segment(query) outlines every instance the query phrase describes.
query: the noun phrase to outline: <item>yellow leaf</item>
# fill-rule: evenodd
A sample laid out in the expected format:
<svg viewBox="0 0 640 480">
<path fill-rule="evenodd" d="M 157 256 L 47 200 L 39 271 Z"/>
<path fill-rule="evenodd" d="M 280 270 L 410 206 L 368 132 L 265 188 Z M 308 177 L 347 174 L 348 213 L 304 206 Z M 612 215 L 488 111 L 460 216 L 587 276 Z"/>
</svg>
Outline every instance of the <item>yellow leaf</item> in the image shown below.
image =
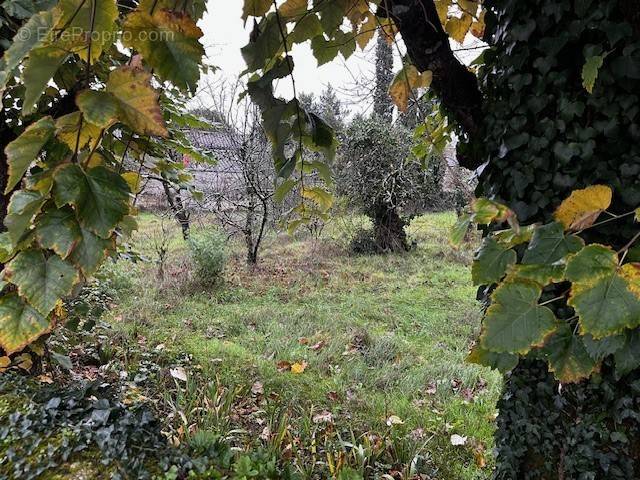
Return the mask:
<svg viewBox="0 0 640 480">
<path fill-rule="evenodd" d="M 445 28 L 446 31 L 452 39 L 461 44 L 463 43 L 468 32 L 471 27 L 473 21 L 473 17 L 471 15 L 464 13 L 461 18 L 455 17 L 450 18 L 447 22 Z"/>
<path fill-rule="evenodd" d="M 620 274 L 625 280 L 627 284 L 627 288 L 637 297 L 640 298 L 640 263 L 629 263 L 622 266 Z"/>
<path fill-rule="evenodd" d="M 130 189 L 132 193 L 138 193 L 140 190 L 141 182 L 140 175 L 135 172 L 126 172 L 122 174 L 122 176 L 128 184 Z"/>
<path fill-rule="evenodd" d="M 78 149 L 82 149 L 89 144 L 89 148 L 93 148 L 100 138 L 101 130 L 98 126 L 90 123 L 84 119 L 81 121 L 81 113 L 78 111 L 63 116 L 56 119 L 56 137 L 65 144 L 74 152 L 77 143 Z M 80 134 L 78 137 L 78 130 L 80 130 Z"/>
<path fill-rule="evenodd" d="M 361 50 L 364 50 L 374 36 L 377 26 L 375 15 L 371 12 L 367 12 L 366 16 L 366 20 L 361 24 L 356 38 L 356 41 Z"/>
<path fill-rule="evenodd" d="M 635 211 L 635 221 L 640 222 L 640 208 L 637 208 Z"/>
<path fill-rule="evenodd" d="M 307 362 L 303 361 L 301 362 L 297 362 L 292 364 L 290 369 L 291 373 L 296 374 L 300 374 L 304 372 L 308 365 Z"/>
<path fill-rule="evenodd" d="M 283 18 L 287 19 L 300 16 L 306 13 L 308 8 L 308 0 L 286 0 L 278 9 L 280 14 Z"/>
<path fill-rule="evenodd" d="M 11 359 L 7 356 L 3 356 L 1 357 L 0 358 L 0 368 L 7 368 L 11 363 Z"/>
<path fill-rule="evenodd" d="M 600 214 L 610 206 L 612 199 L 612 191 L 610 187 L 603 185 L 595 185 L 579 190 L 573 191 L 569 197 L 563 201 L 554 214 L 555 219 L 564 225 L 565 230 L 581 230 L 590 227 L 595 221 Z"/>
<path fill-rule="evenodd" d="M 28 353 L 23 353 L 16 358 L 16 362 L 20 362 L 16 365 L 20 368 L 26 371 L 30 371 L 33 366 L 32 356 Z"/>
<path fill-rule="evenodd" d="M 485 19 L 485 11 L 483 10 L 477 20 L 472 23 L 470 30 L 471 34 L 477 38 L 482 39 L 484 36 L 485 26 L 486 28 Z"/>
<path fill-rule="evenodd" d="M 434 3 L 441 23 L 444 27 L 446 23 L 448 16 L 449 8 L 451 5 L 451 0 L 435 0 Z"/>
<path fill-rule="evenodd" d="M 301 192 L 303 197 L 314 202 L 323 213 L 329 210 L 333 204 L 333 198 L 330 193 L 321 187 L 304 187 Z"/>
<path fill-rule="evenodd" d="M 397 425 L 401 425 L 405 423 L 401 420 L 401 418 L 396 415 L 391 415 L 391 417 L 390 415 L 386 421 L 386 424 L 389 426 Z"/>
<path fill-rule="evenodd" d="M 267 13 L 270 8 L 272 4 L 272 0 L 244 0 L 244 4 L 243 8 L 242 19 L 246 21 L 249 16 L 259 17 Z"/>
<path fill-rule="evenodd" d="M 420 73 L 414 65 L 410 64 L 406 64 L 401 71 L 396 74 L 389 88 L 389 93 L 393 101 L 401 112 L 405 112 L 408 106 L 408 101 L 411 95 L 412 90 L 418 88 L 427 88 L 431 84 L 432 76 L 432 72 L 428 71 Z"/>
<path fill-rule="evenodd" d="M 381 29 L 379 33 L 382 34 L 389 45 L 394 45 L 395 37 L 398 32 L 398 30 L 394 23 L 392 19 L 388 18 L 379 19 L 380 25 L 380 29 Z"/>
</svg>

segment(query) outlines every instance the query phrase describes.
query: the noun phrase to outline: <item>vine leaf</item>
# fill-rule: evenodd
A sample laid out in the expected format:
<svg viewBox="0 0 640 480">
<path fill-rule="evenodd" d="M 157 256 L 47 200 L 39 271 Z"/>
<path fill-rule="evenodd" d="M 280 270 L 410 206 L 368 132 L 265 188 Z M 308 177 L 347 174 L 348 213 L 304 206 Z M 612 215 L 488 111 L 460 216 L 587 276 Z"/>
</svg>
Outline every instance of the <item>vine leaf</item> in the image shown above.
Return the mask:
<svg viewBox="0 0 640 480">
<path fill-rule="evenodd" d="M 123 46 L 137 50 L 147 62 L 163 80 L 169 81 L 179 88 L 195 92 L 200 74 L 200 64 L 205 51 L 199 40 L 203 36 L 203 32 L 187 14 L 165 10 L 157 10 L 151 15 L 147 12 L 136 11 L 128 15 L 124 23 Z"/>
<path fill-rule="evenodd" d="M 488 285 L 499 282 L 506 272 L 508 267 L 516 262 L 517 256 L 515 251 L 498 243 L 496 240 L 490 237 L 486 237 L 476 255 L 472 267 L 472 280 L 475 285 Z"/>
<path fill-rule="evenodd" d="M 321 187 L 304 187 L 301 191 L 302 197 L 312 201 L 317 205 L 321 212 L 326 212 L 330 209 L 333 204 L 333 198 L 330 193 Z"/>
<path fill-rule="evenodd" d="M 491 351 L 483 348 L 477 343 L 472 349 L 466 359 L 467 362 L 492 368 L 503 373 L 513 370 L 518 365 L 518 356 L 510 353 L 500 353 Z"/>
<path fill-rule="evenodd" d="M 564 258 L 570 253 L 574 253 L 580 250 L 584 246 L 584 241 L 579 237 L 572 235 L 565 236 L 562 224 L 554 222 L 542 226 L 536 229 L 533 235 L 530 243 L 523 257 L 522 263 L 527 264 L 552 264 Z"/>
<path fill-rule="evenodd" d="M 603 185 L 594 185 L 583 189 L 573 191 L 569 197 L 563 201 L 554 214 L 555 219 L 561 223 L 566 230 L 582 230 L 589 227 L 594 223 L 598 216 L 610 206 L 612 199 L 612 191 L 610 187 Z"/>
<path fill-rule="evenodd" d="M 40 210 L 46 199 L 38 192 L 23 190 L 18 190 L 12 196 L 8 208 L 4 223 L 7 228 L 9 237 L 14 244 L 17 244 L 30 226 L 33 216 Z"/>
<path fill-rule="evenodd" d="M 21 350 L 27 345 L 49 331 L 52 326 L 49 321 L 36 310 L 28 304 L 14 292 L 13 292 L 0 297 L 0 345 L 7 356 Z"/>
<path fill-rule="evenodd" d="M 115 240 L 112 238 L 104 239 L 99 237 L 88 230 L 81 227 L 80 232 L 81 239 L 73 250 L 69 258 L 73 263 L 77 265 L 85 276 L 90 276 L 97 270 L 109 251 L 113 249 Z"/>
<path fill-rule="evenodd" d="M 168 134 L 158 102 L 159 95 L 151 86 L 151 74 L 137 67 L 131 66 L 124 66 L 110 73 L 106 86 L 106 91 L 85 90 L 79 93 L 76 99 L 76 103 L 88 121 L 102 128 L 106 128 L 118 119 L 140 134 L 155 135 L 166 137 Z"/>
<path fill-rule="evenodd" d="M 559 263 L 551 265 L 529 264 L 520 264 L 514 265 L 508 269 L 507 278 L 512 279 L 519 278 L 534 281 L 543 287 L 548 285 L 551 283 L 560 283 L 564 278 L 565 269 L 566 265 Z"/>
<path fill-rule="evenodd" d="M 640 352 L 640 333 L 637 329 L 626 331 L 624 337 L 624 343 L 622 347 L 614 353 L 614 357 L 616 368 L 616 375 L 621 376 L 631 372 L 640 366 L 640 355 L 637 354 Z"/>
<path fill-rule="evenodd" d="M 59 29 L 66 25 L 65 31 L 58 42 L 64 49 L 78 54 L 82 60 L 87 61 L 90 47 L 90 60 L 92 64 L 98 59 L 103 51 L 115 41 L 117 28 L 118 10 L 115 0 L 59 0 L 58 7 L 63 12 L 58 24 Z"/>
<path fill-rule="evenodd" d="M 50 249 L 64 259 L 70 255 L 72 251 L 81 239 L 80 227 L 77 222 L 74 211 L 69 207 L 65 207 L 61 209 L 51 209 L 46 211 L 40 215 L 36 223 L 36 237 L 41 247 L 46 249 Z"/>
<path fill-rule="evenodd" d="M 46 10 L 35 14 L 22 26 L 11 42 L 9 47 L 5 52 L 0 62 L 0 94 L 3 92 L 9 79 L 11 78 L 11 74 L 14 70 L 33 48 L 40 45 L 43 40 L 57 23 L 61 13 L 59 9 Z"/>
<path fill-rule="evenodd" d="M 483 329 L 481 335 L 481 346 L 486 349 L 497 352 L 526 354 L 532 347 L 542 345 L 548 335 L 556 329 L 557 321 L 552 311 L 548 307 L 537 305 L 542 289 L 537 283 L 524 280 L 514 280 L 502 284 L 495 290 L 492 296 L 493 304 L 487 309 L 483 322 Z"/>
<path fill-rule="evenodd" d="M 285 19 L 289 19 L 302 16 L 307 12 L 308 4 L 308 0 L 286 0 L 279 8 L 280 15 Z"/>
<path fill-rule="evenodd" d="M 557 379 L 564 383 L 574 383 L 590 376 L 596 368 L 596 362 L 587 351 L 581 337 L 573 334 L 568 324 L 564 323 L 559 326 L 556 332 L 547 341 L 544 349 L 548 356 L 549 362 L 549 368 L 555 375 Z"/>
<path fill-rule="evenodd" d="M 428 71 L 420 73 L 414 65 L 410 64 L 405 64 L 401 70 L 396 74 L 389 88 L 389 93 L 393 101 L 401 112 L 405 112 L 408 106 L 408 101 L 413 90 L 419 88 L 428 88 L 432 80 L 432 72 Z"/>
<path fill-rule="evenodd" d="M 270 9 L 272 4 L 272 0 L 244 0 L 242 18 L 245 22 L 249 16 L 258 17 L 262 16 Z"/>
<path fill-rule="evenodd" d="M 38 154 L 43 146 L 52 136 L 54 129 L 54 124 L 51 116 L 47 116 L 40 119 L 36 122 L 28 126 L 22 134 L 15 140 L 7 145 L 5 149 L 6 160 L 8 165 L 9 177 L 7 181 L 7 185 L 4 193 L 7 194 L 19 183 L 29 167 L 36 159 Z"/>
<path fill-rule="evenodd" d="M 592 335 L 586 334 L 581 337 L 585 347 L 590 356 L 596 361 L 600 361 L 609 355 L 613 354 L 625 345 L 625 335 L 618 335 L 606 337 L 599 340 L 594 339 Z"/>
<path fill-rule="evenodd" d="M 54 179 L 54 198 L 58 207 L 68 204 L 74 206 L 81 226 L 103 238 L 109 237 L 117 225 L 129 211 L 130 190 L 128 184 L 121 176 L 105 167 L 101 166 L 90 168 L 86 172 L 79 166 L 75 164 L 65 164 L 56 171 Z"/>
<path fill-rule="evenodd" d="M 571 292 L 568 304 L 573 307 L 578 315 L 582 334 L 591 334 L 595 339 L 599 339 L 620 333 L 628 328 L 633 328 L 640 325 L 640 300 L 630 290 L 624 277 L 620 275 L 617 269 L 617 255 L 611 248 L 595 244 L 587 246 L 569 260 L 566 271 L 566 278 L 572 282 Z"/>
<path fill-rule="evenodd" d="M 54 308 L 58 299 L 69 294 L 78 279 L 77 271 L 72 265 L 55 254 L 46 259 L 41 250 L 30 249 L 19 253 L 14 259 L 5 266 L 5 277 L 18 287 L 19 294 L 29 302 L 38 312 L 44 316 L 48 315 Z"/>
<path fill-rule="evenodd" d="M 43 46 L 32 50 L 24 66 L 22 74 L 22 78 L 25 88 L 23 103 L 22 114 L 27 115 L 33 113 L 36 104 L 48 83 L 61 65 L 69 55 L 68 51 L 57 46 Z"/>
<path fill-rule="evenodd" d="M 77 111 L 57 118 L 55 123 L 56 131 L 56 137 L 74 151 L 77 143 L 79 150 L 88 145 L 92 148 L 96 145 L 100 138 L 101 128 L 91 123 L 85 119 L 81 119 L 81 112 Z M 78 129 L 80 131 L 78 137 Z"/>
</svg>

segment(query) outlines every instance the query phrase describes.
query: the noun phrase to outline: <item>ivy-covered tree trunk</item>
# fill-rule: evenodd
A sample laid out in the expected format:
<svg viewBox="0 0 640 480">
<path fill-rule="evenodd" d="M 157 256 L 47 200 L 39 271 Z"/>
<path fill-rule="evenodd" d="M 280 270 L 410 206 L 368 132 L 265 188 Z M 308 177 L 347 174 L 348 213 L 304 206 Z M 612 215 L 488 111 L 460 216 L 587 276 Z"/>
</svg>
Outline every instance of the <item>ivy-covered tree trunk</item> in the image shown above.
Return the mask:
<svg viewBox="0 0 640 480">
<path fill-rule="evenodd" d="M 485 54 L 486 65 L 479 74 L 479 85 L 485 98 L 481 131 L 467 147 L 488 164 L 480 177 L 478 195 L 490 197 L 510 205 L 522 223 L 549 222 L 559 204 L 574 190 L 596 184 L 610 185 L 615 193 L 611 210 L 614 214 L 633 210 L 640 202 L 640 39 L 631 4 L 625 0 L 487 0 L 487 40 L 491 47 Z M 560 385 L 548 371 L 546 362 L 537 361 L 535 350 L 508 376 L 497 424 L 497 479 L 640 479 L 640 370 L 619 377 L 606 359 L 600 372 L 583 383 Z M 633 219 L 591 230 L 582 236 L 589 243 L 604 243 L 620 249 L 633 235 Z M 555 315 L 566 320 L 575 314 L 567 305 L 556 308 Z M 628 261 L 638 258 L 638 249 L 629 251 Z M 594 85 L 587 82 L 596 76 Z"/>
</svg>

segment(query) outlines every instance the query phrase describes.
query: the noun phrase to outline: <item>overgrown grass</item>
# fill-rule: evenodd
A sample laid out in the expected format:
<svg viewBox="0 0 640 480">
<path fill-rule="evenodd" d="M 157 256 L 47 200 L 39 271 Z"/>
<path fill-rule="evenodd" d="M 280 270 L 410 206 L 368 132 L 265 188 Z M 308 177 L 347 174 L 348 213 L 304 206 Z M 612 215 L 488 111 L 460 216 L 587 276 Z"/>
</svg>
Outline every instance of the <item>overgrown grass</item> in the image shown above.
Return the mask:
<svg viewBox="0 0 640 480">
<path fill-rule="evenodd" d="M 417 250 L 404 254 L 377 256 L 350 256 L 343 248 L 346 224 L 337 220 L 328 226 L 319 241 L 303 236 L 293 239 L 283 235 L 268 237 L 259 266 L 251 271 L 242 264 L 244 252 L 235 244 L 223 285 L 213 288 L 200 287 L 191 279 L 187 250 L 176 225 L 164 223 L 169 247 L 163 279 L 158 277 L 154 263 L 118 262 L 117 269 L 125 269 L 135 281 L 121 292 L 119 305 L 109 315 L 120 342 L 130 348 L 126 368 L 135 371 L 141 360 L 136 352 L 140 344 L 186 366 L 187 382 L 164 378 L 146 393 L 157 398 L 177 441 L 188 441 L 198 431 L 215 431 L 227 436 L 243 449 L 261 442 L 309 478 L 329 478 L 346 464 L 369 477 L 395 471 L 411 479 L 411 469 L 437 479 L 481 479 L 490 477 L 493 421 L 501 377 L 489 371 L 463 362 L 479 326 L 479 311 L 469 273 L 471 247 L 456 251 L 447 243 L 447 232 L 455 217 L 450 213 L 424 215 L 409 226 L 410 237 L 418 242 Z M 153 238 L 159 231 L 159 218 L 145 213 L 133 243 L 146 257 L 154 258 Z M 301 374 L 287 370 L 285 362 L 307 365 Z M 468 437 L 464 446 L 451 445 L 452 434 Z"/>
</svg>

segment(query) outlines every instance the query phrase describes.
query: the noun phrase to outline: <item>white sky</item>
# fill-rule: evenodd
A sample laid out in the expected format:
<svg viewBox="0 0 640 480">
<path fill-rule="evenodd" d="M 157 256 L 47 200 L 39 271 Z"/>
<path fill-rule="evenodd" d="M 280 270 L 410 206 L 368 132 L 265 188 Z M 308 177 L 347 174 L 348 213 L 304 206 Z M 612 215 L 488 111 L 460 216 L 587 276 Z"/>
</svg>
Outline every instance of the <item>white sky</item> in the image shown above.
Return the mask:
<svg viewBox="0 0 640 480">
<path fill-rule="evenodd" d="M 247 42 L 254 21 L 250 18 L 245 27 L 241 18 L 243 2 L 238 0 L 210 0 L 207 12 L 199 24 L 204 34 L 203 40 L 209 64 L 218 67 L 219 71 L 202 79 L 200 85 L 201 90 L 195 103 L 208 105 L 207 94 L 202 88 L 213 79 L 226 78 L 233 81 L 246 67 L 240 51 Z M 347 90 L 353 90 L 356 84 L 355 79 L 373 79 L 375 69 L 374 40 L 364 53 L 358 48 L 355 54 L 345 61 L 340 54 L 334 61 L 318 67 L 308 42 L 304 44 L 294 46 L 292 53 L 295 63 L 293 74 L 296 82 L 297 94 L 302 92 L 318 94 L 330 84 L 337 90 L 345 105 L 352 113 L 366 111 L 370 106 L 366 100 L 355 98 L 352 92 L 347 94 Z M 276 87 L 276 93 L 285 98 L 292 98 L 292 88 L 290 79 L 282 79 Z M 470 61 L 480 53 L 476 49 L 465 53 L 464 61 Z M 400 54 L 394 51 L 396 58 L 396 69 L 400 68 Z"/>
</svg>

